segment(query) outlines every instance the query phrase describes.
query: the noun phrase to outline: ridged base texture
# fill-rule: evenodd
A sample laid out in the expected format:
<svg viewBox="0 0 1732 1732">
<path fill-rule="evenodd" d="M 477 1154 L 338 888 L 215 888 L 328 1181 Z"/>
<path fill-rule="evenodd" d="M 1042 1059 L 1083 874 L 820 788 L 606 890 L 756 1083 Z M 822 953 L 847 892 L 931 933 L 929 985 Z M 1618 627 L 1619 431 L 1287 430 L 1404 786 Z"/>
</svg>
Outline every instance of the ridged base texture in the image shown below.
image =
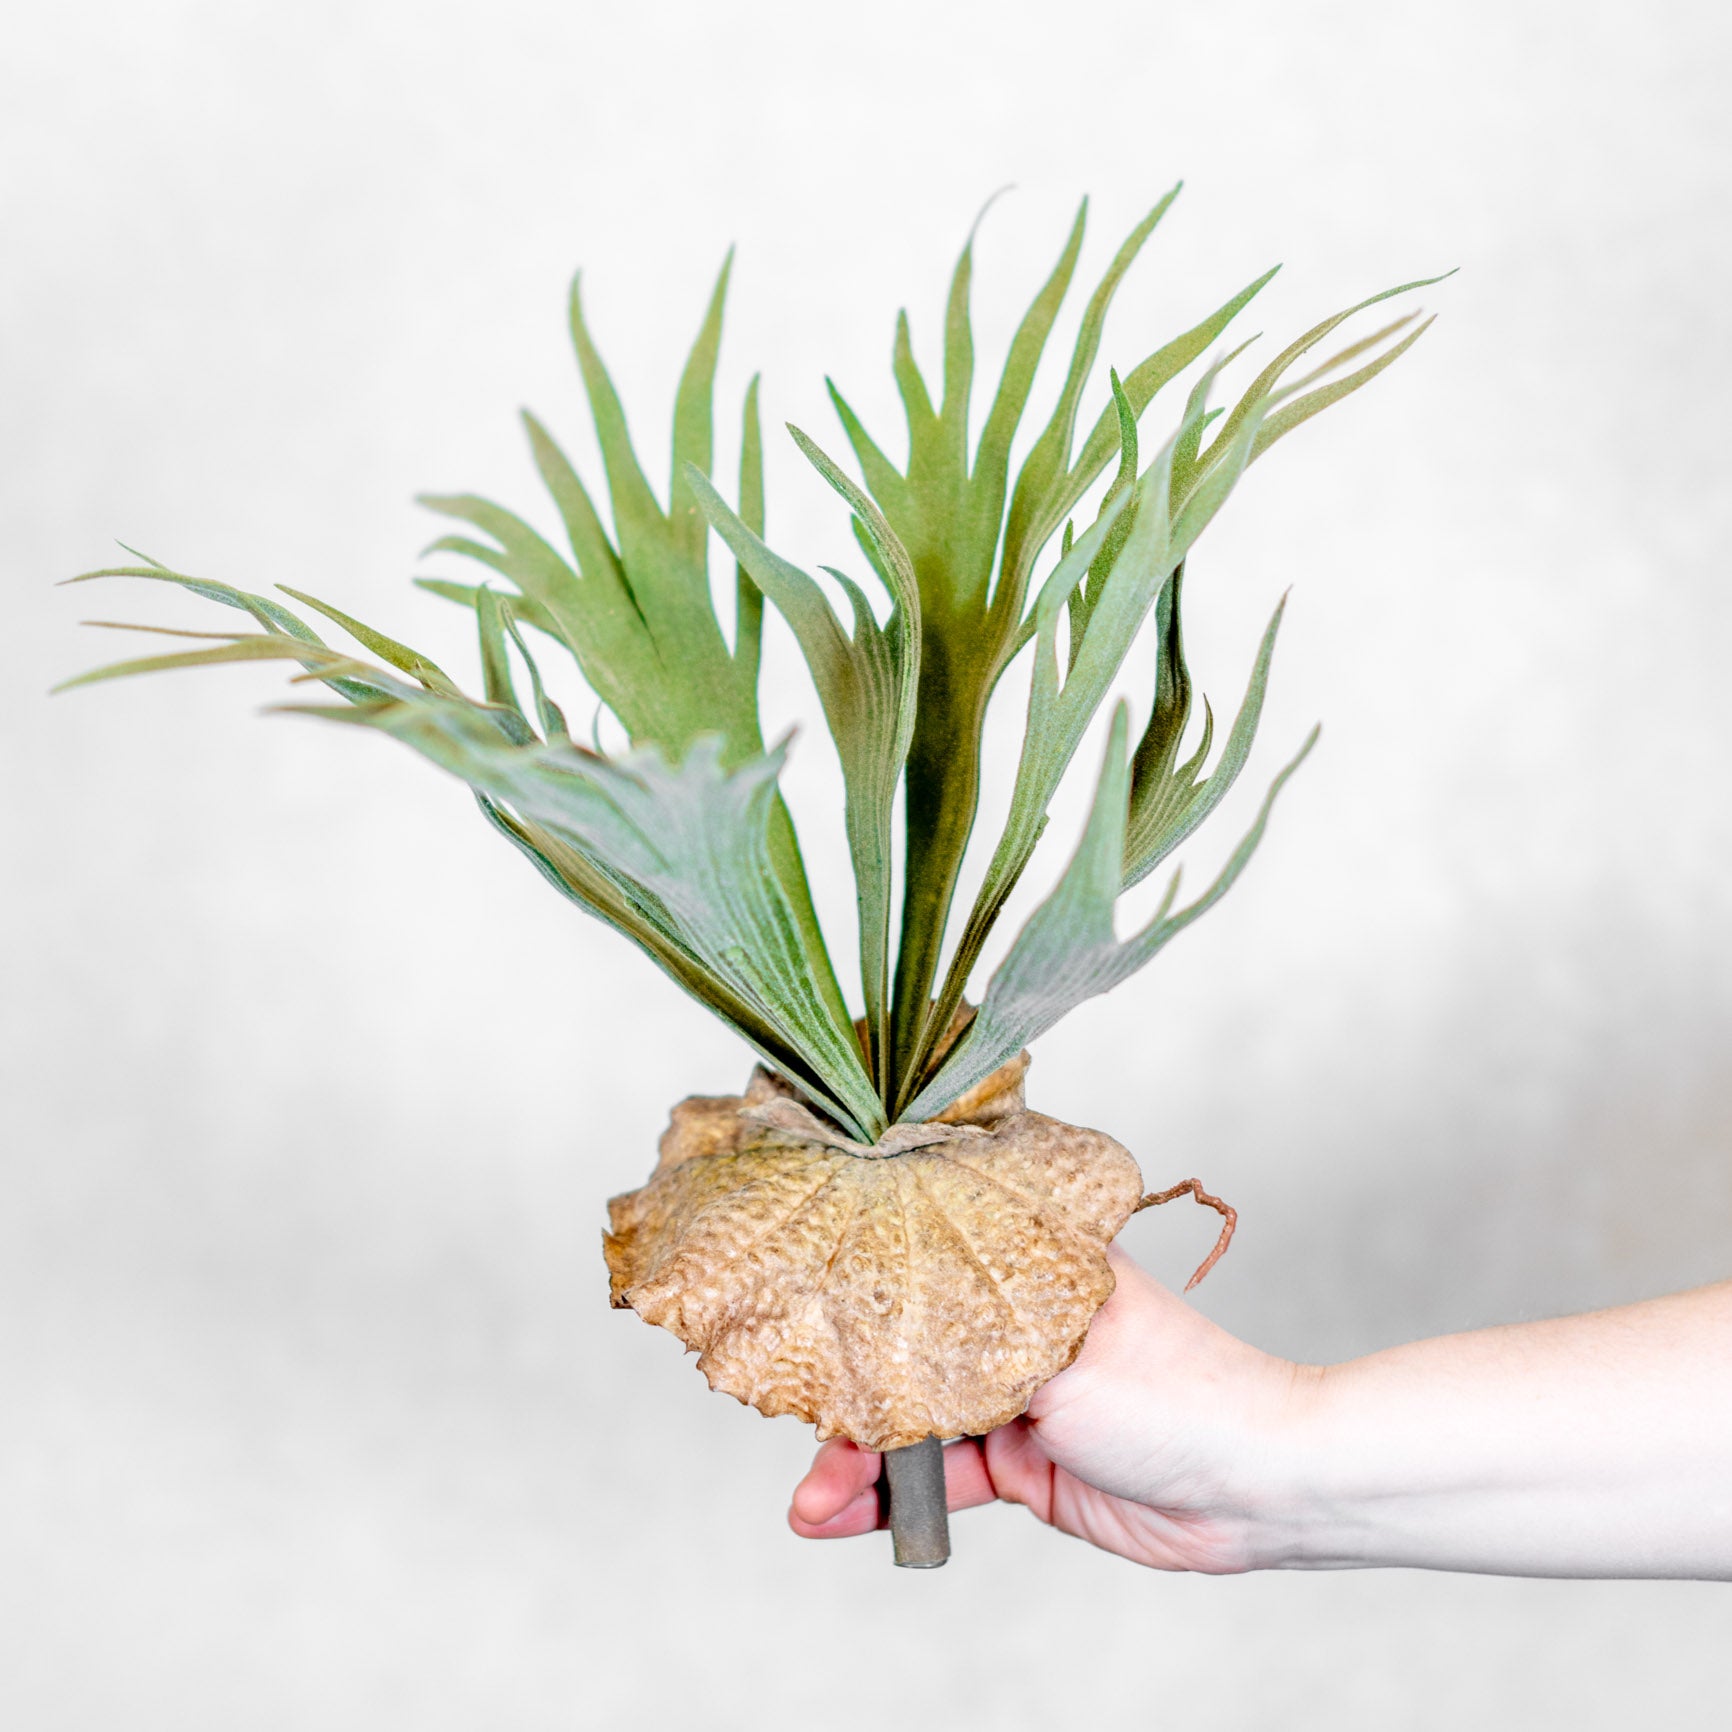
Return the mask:
<svg viewBox="0 0 1732 1732">
<path fill-rule="evenodd" d="M 792 1414 L 815 1424 L 820 1439 L 841 1434 L 874 1451 L 991 1430 L 1022 1413 L 1037 1388 L 1075 1359 L 1092 1318 L 1115 1285 L 1104 1252 L 1142 1196 L 1141 1174 L 1129 1153 L 1112 1138 L 1027 1110 L 1023 1102 L 1024 1053 L 961 1099 L 936 1122 L 959 1128 L 950 1140 L 875 1159 L 744 1116 L 791 1098 L 790 1086 L 760 1068 L 742 1096 L 694 1097 L 675 1107 L 649 1184 L 612 1200 L 605 1243 L 613 1303 L 671 1330 L 695 1352 L 710 1384 L 769 1415 Z"/>
</svg>

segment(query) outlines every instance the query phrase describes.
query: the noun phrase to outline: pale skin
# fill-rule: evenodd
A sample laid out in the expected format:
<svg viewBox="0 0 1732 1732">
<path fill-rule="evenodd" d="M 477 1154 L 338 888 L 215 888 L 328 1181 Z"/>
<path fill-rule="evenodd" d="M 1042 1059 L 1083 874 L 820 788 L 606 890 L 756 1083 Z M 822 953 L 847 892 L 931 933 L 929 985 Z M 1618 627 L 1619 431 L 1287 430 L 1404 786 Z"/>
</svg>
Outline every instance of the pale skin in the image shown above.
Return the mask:
<svg viewBox="0 0 1732 1732">
<path fill-rule="evenodd" d="M 1037 1392 L 1025 1416 L 985 1437 L 948 1445 L 945 1476 L 953 1512 L 997 1501 L 1024 1505 L 1042 1522 L 1148 1567 L 1222 1574 L 1267 1568 L 1411 1567 L 1523 1576 L 1732 1579 L 1732 1281 L 1598 1313 L 1422 1340 L 1333 1366 L 1303 1366 L 1257 1350 L 1218 1327 L 1114 1250 L 1117 1291 L 1097 1316 L 1077 1361 Z M 879 1456 L 838 1438 L 824 1445 L 794 1494 L 789 1525 L 807 1538 L 852 1537 L 877 1527 Z"/>
</svg>

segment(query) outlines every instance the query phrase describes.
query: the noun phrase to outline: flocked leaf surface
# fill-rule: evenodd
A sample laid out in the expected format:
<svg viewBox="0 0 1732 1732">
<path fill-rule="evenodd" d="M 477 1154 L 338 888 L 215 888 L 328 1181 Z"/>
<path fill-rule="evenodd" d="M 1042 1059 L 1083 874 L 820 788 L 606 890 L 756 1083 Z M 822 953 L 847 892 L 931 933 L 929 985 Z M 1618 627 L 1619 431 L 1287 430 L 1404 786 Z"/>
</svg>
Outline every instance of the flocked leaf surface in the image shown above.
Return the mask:
<svg viewBox="0 0 1732 1732">
<path fill-rule="evenodd" d="M 612 535 L 573 465 L 538 418 L 523 415 L 535 463 L 561 518 L 570 552 L 569 558 L 518 515 L 475 495 L 427 495 L 422 502 L 485 536 L 443 535 L 429 549 L 462 554 L 487 566 L 515 587 L 509 603 L 520 618 L 550 632 L 572 655 L 585 679 L 638 746 L 656 745 L 677 761 L 701 734 L 720 736 L 726 765 L 741 764 L 764 750 L 757 708 L 761 599 L 743 577 L 739 584 L 734 645 L 730 649 L 715 613 L 708 576 L 705 520 L 697 507 L 689 472 L 707 478 L 713 455 L 712 396 L 731 258 L 718 278 L 676 395 L 669 505 L 664 511 L 638 459 L 620 398 L 585 320 L 578 284 L 573 284 L 569 308 L 572 337 L 604 462 Z M 808 970 L 819 983 L 830 1028 L 846 1027 L 849 1017 L 818 924 L 792 819 L 778 793 L 770 809 L 771 858 L 797 923 Z M 756 380 L 747 391 L 743 420 L 740 510 L 743 520 L 762 532 L 764 507 Z M 434 592 L 475 605 L 479 589 L 429 581 Z"/>
<path fill-rule="evenodd" d="M 899 472 L 835 387 L 830 390 L 870 491 L 911 554 L 925 622 L 919 701 L 906 787 L 906 883 L 894 988 L 891 1080 L 900 1099 L 930 1055 L 948 1017 L 930 1004 L 946 923 L 978 803 L 981 739 L 990 694 L 1020 643 L 1027 585 L 1041 549 L 1119 448 L 1118 411 L 1109 404 L 1072 463 L 1071 443 L 1082 391 L 1098 351 L 1107 310 L 1132 262 L 1177 195 L 1175 186 L 1127 237 L 1088 302 L 1056 405 L 1011 486 L 1010 451 L 1032 391 L 1036 372 L 1076 267 L 1083 238 L 1087 201 L 1079 211 L 1057 264 L 1019 324 L 971 463 L 966 419 L 975 358 L 969 312 L 973 236 L 953 274 L 944 321 L 944 387 L 936 410 L 915 362 L 906 314 L 898 319 L 892 366 L 907 418 L 908 464 Z M 1159 389 L 1197 358 L 1273 274 L 1267 273 L 1192 329 L 1143 359 L 1126 377 L 1126 394 L 1135 414 L 1146 408 Z"/>
<path fill-rule="evenodd" d="M 845 793 L 845 821 L 857 892 L 863 995 L 875 1085 L 887 1090 L 888 982 L 892 885 L 893 807 L 913 731 L 922 639 L 920 599 L 908 553 L 876 507 L 812 442 L 793 429 L 801 449 L 856 513 L 893 602 L 887 622 L 880 627 L 862 590 L 838 570 L 829 574 L 842 586 L 854 617 L 851 635 L 843 630 L 816 580 L 774 553 L 729 507 L 694 468 L 687 483 L 750 580 L 777 607 L 793 630 L 816 686 L 841 761 Z"/>
<path fill-rule="evenodd" d="M 1283 597 L 1265 631 L 1245 693 L 1216 764 L 1205 777 L 1200 774 L 1213 740 L 1213 714 L 1208 712 L 1200 742 L 1186 762 L 1177 763 L 1177 754 L 1191 714 L 1192 683 L 1183 653 L 1181 613 L 1183 565 L 1174 570 L 1157 601 L 1155 618 L 1158 653 L 1156 689 L 1148 726 L 1133 756 L 1124 857 L 1124 886 L 1128 889 L 1141 881 L 1199 827 L 1230 789 L 1248 759 L 1262 711 L 1274 648 L 1286 603 Z"/>
<path fill-rule="evenodd" d="M 389 733 L 469 783 L 487 816 L 566 894 L 628 935 L 850 1129 L 874 1137 L 886 1124 L 851 1025 L 834 1021 L 769 851 L 780 750 L 729 768 L 719 738 L 702 736 L 677 765 L 650 749 L 613 760 L 575 746 L 564 736 L 538 739 L 516 701 L 497 646 L 482 646 L 489 701 L 468 700 L 427 658 L 334 609 L 324 608 L 417 685 L 323 646 L 295 616 L 271 602 L 270 633 L 230 635 L 213 648 L 137 659 L 97 670 L 68 685 L 180 667 L 262 659 L 294 661 L 351 700 L 344 706 L 295 705 L 304 712 Z M 484 636 L 500 622 L 485 594 L 478 609 Z M 153 568 L 146 573 L 199 588 L 202 582 Z M 538 704 L 544 724 L 562 719 L 542 694 Z"/>
<path fill-rule="evenodd" d="M 769 857 L 769 825 L 783 748 L 731 769 L 722 763 L 720 740 L 702 736 L 676 766 L 651 749 L 610 759 L 568 744 L 512 744 L 465 708 L 430 697 L 330 714 L 391 733 L 478 789 L 574 846 L 624 889 L 646 919 L 661 926 L 805 1059 L 831 1105 L 853 1127 L 875 1137 L 886 1121 L 851 1028 L 835 1029 L 807 963 L 797 924 Z"/>
<path fill-rule="evenodd" d="M 943 390 L 936 405 L 915 360 L 907 315 L 899 316 L 891 363 L 907 420 L 907 459 L 899 469 L 833 385 L 830 390 L 871 495 L 910 554 L 923 610 L 921 683 L 906 784 L 904 898 L 891 1019 L 890 1100 L 899 1113 L 931 1074 L 934 1051 L 997 917 L 1039 838 L 1051 792 L 1085 724 L 1155 597 L 1250 464 L 1286 432 L 1366 383 L 1410 346 L 1424 326 L 1395 341 L 1406 320 L 1351 345 L 1294 387 L 1283 383 L 1293 365 L 1354 313 L 1420 284 L 1385 291 L 1315 326 L 1264 369 L 1204 445 L 1203 433 L 1221 412 L 1207 408 L 1208 375 L 1193 391 L 1179 430 L 1161 452 L 1169 490 L 1162 541 L 1146 536 L 1128 568 L 1121 557 L 1149 512 L 1125 498 L 1135 472 L 1137 421 L 1160 390 L 1200 357 L 1274 274 L 1269 272 L 1128 370 L 1072 458 L 1080 406 L 1114 294 L 1179 190 L 1174 187 L 1122 243 L 1083 312 L 1058 400 L 1011 484 L 1010 447 L 1030 397 L 1035 373 L 1079 260 L 1086 204 L 1016 333 L 978 445 L 970 452 L 967 405 L 976 361 L 969 312 L 974 243 L 972 234 L 952 277 L 943 323 Z M 1044 657 L 1056 635 L 1055 576 L 1070 623 L 1069 671 L 1082 681 L 1053 679 L 1030 719 L 1011 819 L 939 982 L 945 928 L 976 813 L 982 731 L 989 697 L 1013 656 L 1045 627 Z M 1105 504 L 1117 517 L 1078 570 L 1064 557 L 1026 610 L 1036 559 L 1116 452 L 1122 468 Z M 1199 823 L 1213 801 L 1199 796 L 1187 808 Z M 1233 778 L 1228 767 L 1206 792 L 1216 799 Z M 1150 809 L 1139 780 L 1137 810 Z"/>
<path fill-rule="evenodd" d="M 930 1083 L 912 1100 L 904 1116 L 912 1120 L 934 1115 L 1079 1004 L 1120 984 L 1223 896 L 1243 870 L 1262 839 L 1277 794 L 1316 741 L 1315 730 L 1270 787 L 1254 823 L 1203 896 L 1175 913 L 1176 876 L 1155 915 L 1131 937 L 1120 942 L 1114 931 L 1113 910 L 1122 885 L 1131 773 L 1126 759 L 1127 715 L 1122 704 L 1116 711 L 1100 781 L 1081 844 L 1055 890 L 1033 914 L 988 985 L 977 1016 Z"/>
<path fill-rule="evenodd" d="M 851 1136 L 876 1139 L 888 1121 L 924 1118 L 1087 993 L 1107 989 L 1219 896 L 1250 856 L 1262 819 L 1205 897 L 1121 944 L 1113 935 L 1112 900 L 1170 856 L 1216 807 L 1246 765 L 1264 701 L 1280 609 L 1259 646 L 1244 699 L 1213 764 L 1214 713 L 1196 731 L 1179 619 L 1187 555 L 1251 464 L 1289 432 L 1387 369 L 1425 330 L 1413 314 L 1349 343 L 1296 381 L 1293 373 L 1346 319 L 1420 283 L 1386 291 L 1316 324 L 1278 354 L 1225 411 L 1208 404 L 1221 357 L 1192 385 L 1177 427 L 1139 474 L 1140 418 L 1163 388 L 1199 360 L 1270 278 L 1268 272 L 1111 380 L 1111 398 L 1091 420 L 1082 411 L 1115 293 L 1171 205 L 1176 187 L 1130 232 L 1086 300 L 1057 392 L 1014 471 L 1011 454 L 1081 254 L 1086 202 L 1014 334 L 977 440 L 971 433 L 973 234 L 954 270 L 942 322 L 942 388 L 928 388 L 906 314 L 897 319 L 891 364 L 907 421 L 906 457 L 894 462 L 831 386 L 864 487 L 798 432 L 800 447 L 848 506 L 856 538 L 890 601 L 883 623 L 859 584 L 832 569 L 853 618 L 845 626 L 818 584 L 766 544 L 757 380 L 746 391 L 736 508 L 713 486 L 713 394 L 729 268 L 718 279 L 678 383 L 665 505 L 645 471 L 573 285 L 571 333 L 605 468 L 605 494 L 592 494 L 544 425 L 526 416 L 531 452 L 563 527 L 563 548 L 511 511 L 469 494 L 428 501 L 467 528 L 434 544 L 488 566 L 488 583 L 422 582 L 474 614 L 481 698 L 416 650 L 315 596 L 289 593 L 347 632 L 385 667 L 334 650 L 281 602 L 144 563 L 126 572 L 180 585 L 247 615 L 260 630 L 98 671 L 87 678 L 242 660 L 285 660 L 347 701 L 322 712 L 399 736 L 467 780 L 484 814 L 565 896 L 630 936 Z M 864 1034 L 858 1038 L 815 913 L 794 826 L 776 785 L 781 752 L 765 752 L 756 701 L 765 599 L 786 618 L 811 668 L 842 765 L 859 922 Z M 1152 615 L 1158 670 L 1146 725 L 1128 761 L 1105 771 L 1083 848 L 995 974 L 969 1037 L 945 1058 L 940 1049 L 984 946 L 1043 834 L 1050 805 L 1090 722 Z M 948 954 L 946 924 L 975 818 L 985 706 L 1007 665 L 1026 650 L 1035 664 L 1010 813 Z M 562 646 L 634 747 L 616 758 L 578 746 L 525 635 Z M 731 641 L 712 601 L 706 539 L 715 527 L 736 559 Z M 1082 534 L 1067 519 L 1117 455 L 1118 473 Z M 1059 559 L 1037 582 L 1036 561 L 1062 527 Z M 899 851 L 891 827 L 899 799 L 905 828 Z"/>
</svg>

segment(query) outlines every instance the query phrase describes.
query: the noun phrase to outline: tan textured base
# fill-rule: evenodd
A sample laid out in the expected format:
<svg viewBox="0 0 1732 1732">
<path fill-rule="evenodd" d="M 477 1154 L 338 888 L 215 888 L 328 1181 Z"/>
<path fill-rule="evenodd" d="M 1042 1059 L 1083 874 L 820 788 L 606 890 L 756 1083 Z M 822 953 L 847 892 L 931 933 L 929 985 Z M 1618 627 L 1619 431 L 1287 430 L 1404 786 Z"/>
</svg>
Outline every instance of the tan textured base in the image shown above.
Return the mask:
<svg viewBox="0 0 1732 1732">
<path fill-rule="evenodd" d="M 1024 1053 L 940 1115 L 949 1139 L 895 1153 L 861 1152 L 799 1112 L 790 1085 L 759 1068 L 743 1096 L 694 1097 L 675 1107 L 649 1184 L 612 1200 L 605 1246 L 614 1303 L 672 1331 L 696 1352 L 709 1384 L 770 1415 L 793 1414 L 876 1451 L 987 1431 L 1021 1414 L 1036 1389 L 1075 1358 L 1093 1315 L 1114 1288 L 1104 1252 L 1142 1196 L 1141 1176 L 1130 1154 L 1112 1138 L 1026 1110 L 1023 1100 Z"/>
</svg>

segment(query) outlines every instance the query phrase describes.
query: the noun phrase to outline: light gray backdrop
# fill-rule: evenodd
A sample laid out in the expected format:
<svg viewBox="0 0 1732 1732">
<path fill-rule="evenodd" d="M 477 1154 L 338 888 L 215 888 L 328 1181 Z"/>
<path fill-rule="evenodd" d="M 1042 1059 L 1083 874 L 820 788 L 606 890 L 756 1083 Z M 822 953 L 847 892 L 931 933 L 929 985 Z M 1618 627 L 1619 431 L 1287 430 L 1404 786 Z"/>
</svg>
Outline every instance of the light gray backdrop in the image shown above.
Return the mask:
<svg viewBox="0 0 1732 1732">
<path fill-rule="evenodd" d="M 644 1177 L 670 1100 L 739 1083 L 748 1057 L 619 941 L 563 906 L 483 827 L 461 790 L 386 742 L 254 713 L 282 692 L 273 670 L 227 670 L 46 699 L 50 682 L 123 649 L 78 617 L 228 622 L 141 585 L 51 589 L 128 541 L 194 572 L 311 588 L 471 670 L 456 613 L 407 587 L 433 526 L 413 491 L 472 487 L 542 513 L 512 410 L 530 401 L 593 463 L 561 312 L 573 267 L 658 476 L 676 369 L 725 246 L 740 245 L 723 368 L 725 466 L 743 383 L 761 366 L 767 411 L 840 444 L 819 384 L 827 369 L 884 425 L 893 311 L 906 301 L 929 364 L 946 273 L 979 202 L 1010 180 L 979 246 L 981 348 L 994 359 L 1083 191 L 1095 195 L 1088 273 L 1173 178 L 1189 186 L 1123 292 L 1102 360 L 1129 361 L 1276 260 L 1287 268 L 1245 326 L 1273 340 L 1387 282 L 1461 265 L 1424 303 L 1444 316 L 1408 361 L 1259 468 L 1194 562 L 1195 663 L 1207 689 L 1233 703 L 1267 609 L 1294 587 L 1258 764 L 1265 777 L 1316 717 L 1326 730 L 1243 887 L 1135 982 L 1040 1043 L 1035 1101 L 1126 1140 L 1155 1184 L 1198 1174 L 1242 1210 L 1242 1238 L 1198 1303 L 1255 1342 L 1317 1360 L 1446 1329 L 1632 1299 L 1732 1270 L 1732 804 L 1727 707 L 1728 13 L 1710 5 L 1374 4 L 602 5 L 129 2 L 40 8 L 4 48 L 3 386 L 5 1162 L 0 1208 L 0 1720 L 29 1731 L 803 1726 L 1721 1726 L 1732 1704 L 1723 1588 L 1346 1575 L 1217 1581 L 1147 1576 L 1000 1510 L 960 1519 L 954 1566 L 931 1578 L 892 1573 L 883 1542 L 803 1546 L 781 1524 L 810 1437 L 709 1395 L 672 1338 L 604 1308 L 602 1199 Z M 777 432 L 771 447 L 772 529 L 798 558 L 850 560 L 845 524 Z M 1209 1218 L 1167 1210 L 1127 1231 L 1135 1254 L 1178 1279 L 1209 1240 Z M 828 745 L 808 729 L 791 776 L 796 802 L 831 791 Z M 835 832 L 816 828 L 829 916 L 850 923 Z M 781 658 L 769 679 L 778 716 L 806 701 Z M 1070 802 L 1034 877 L 1046 882 L 1078 819 Z"/>
</svg>

